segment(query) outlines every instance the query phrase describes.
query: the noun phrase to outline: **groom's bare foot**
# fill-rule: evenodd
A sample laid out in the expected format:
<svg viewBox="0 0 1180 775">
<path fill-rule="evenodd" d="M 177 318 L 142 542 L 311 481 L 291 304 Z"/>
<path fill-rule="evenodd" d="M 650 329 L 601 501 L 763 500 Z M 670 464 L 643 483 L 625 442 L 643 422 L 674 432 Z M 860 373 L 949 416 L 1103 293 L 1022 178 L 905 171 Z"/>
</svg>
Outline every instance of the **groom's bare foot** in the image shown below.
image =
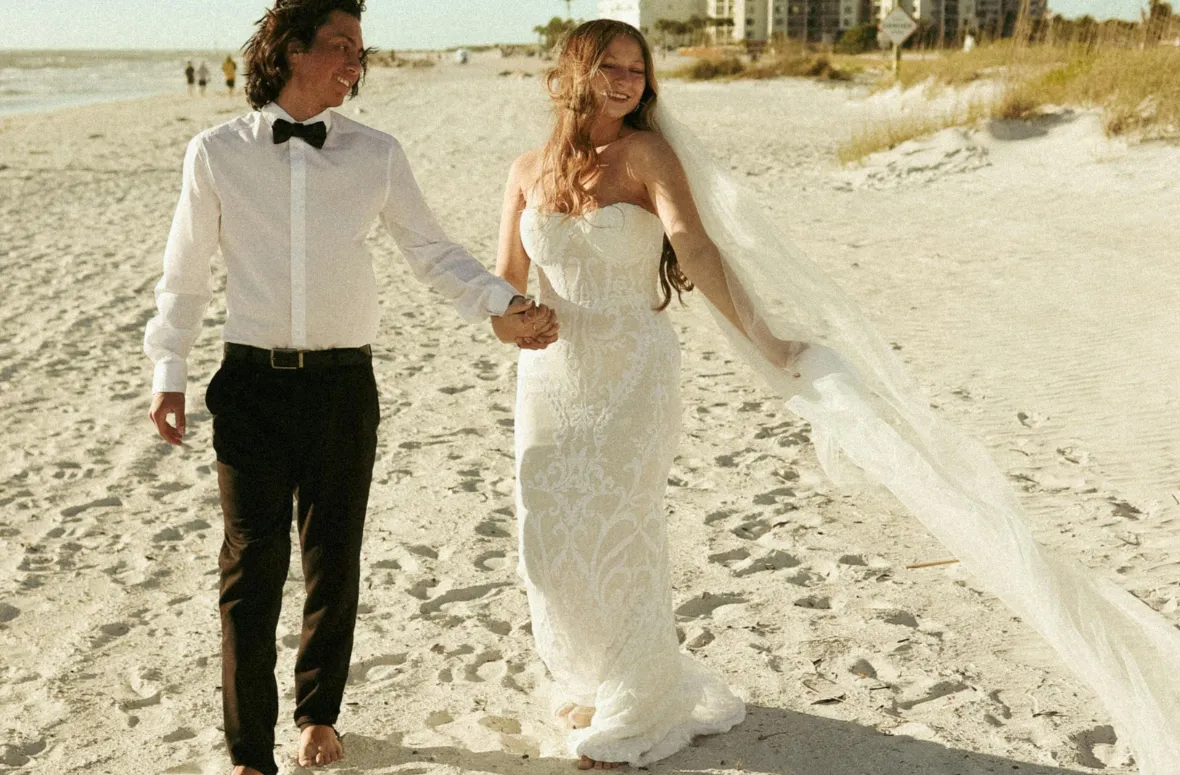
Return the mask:
<svg viewBox="0 0 1180 775">
<path fill-rule="evenodd" d="M 331 726 L 323 725 L 309 725 L 302 730 L 298 760 L 299 764 L 304 767 L 310 767 L 321 766 L 333 763 L 343 758 L 343 748 L 335 730 Z"/>
<path fill-rule="evenodd" d="M 263 775 L 258 771 L 249 767 L 239 765 L 234 768 L 231 775 Z"/>
<path fill-rule="evenodd" d="M 620 768 L 626 766 L 626 762 L 607 762 L 597 761 L 583 755 L 577 763 L 577 768 L 580 770 L 601 769 L 600 770 Z"/>
</svg>

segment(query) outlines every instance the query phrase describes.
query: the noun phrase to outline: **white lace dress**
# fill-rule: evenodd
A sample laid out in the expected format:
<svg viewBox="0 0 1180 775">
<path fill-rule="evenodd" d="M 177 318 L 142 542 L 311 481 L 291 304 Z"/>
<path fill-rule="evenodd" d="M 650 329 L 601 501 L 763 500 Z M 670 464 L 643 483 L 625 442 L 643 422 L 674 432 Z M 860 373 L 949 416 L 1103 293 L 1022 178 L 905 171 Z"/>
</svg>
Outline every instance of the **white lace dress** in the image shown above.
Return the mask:
<svg viewBox="0 0 1180 775">
<path fill-rule="evenodd" d="M 542 351 L 522 351 L 519 365 L 515 431 L 520 559 L 519 572 L 526 585 L 537 649 L 555 681 L 559 700 L 597 709 L 590 726 L 570 733 L 570 752 L 602 761 L 625 761 L 638 766 L 669 756 L 687 745 L 694 735 L 725 732 L 744 718 L 744 705 L 717 675 L 680 652 L 674 623 L 663 498 L 680 431 L 679 345 L 667 314 L 653 311 L 659 300 L 657 277 L 663 238 L 660 219 L 639 206 L 618 203 L 574 218 L 526 208 L 521 218 L 522 243 L 539 272 L 539 301 L 555 309 L 561 324 L 560 340 Z"/>
</svg>

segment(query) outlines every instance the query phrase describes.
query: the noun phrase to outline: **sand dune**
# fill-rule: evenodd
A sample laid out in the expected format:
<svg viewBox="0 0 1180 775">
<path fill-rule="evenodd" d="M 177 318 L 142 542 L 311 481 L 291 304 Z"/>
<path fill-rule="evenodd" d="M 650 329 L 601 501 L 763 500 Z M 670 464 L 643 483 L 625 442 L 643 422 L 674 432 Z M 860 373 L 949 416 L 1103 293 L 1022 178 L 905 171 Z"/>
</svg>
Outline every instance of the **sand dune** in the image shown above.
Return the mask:
<svg viewBox="0 0 1180 775">
<path fill-rule="evenodd" d="M 1000 125 L 919 142 L 850 173 L 834 166 L 834 150 L 863 114 L 863 94 L 851 88 L 785 81 L 720 85 L 666 83 L 668 101 L 758 194 L 775 220 L 869 312 L 944 414 L 984 441 L 1020 493 L 1041 539 L 1107 574 L 1180 626 L 1180 269 L 1174 259 L 1180 206 L 1180 152 L 1173 146 L 1127 147 L 1104 140 L 1093 115 L 1064 113 L 1026 132 Z M 6 431 L 0 483 L 0 770 L 31 773 L 228 772 L 220 730 L 216 557 L 221 538 L 209 419 L 200 398 L 219 358 L 217 301 L 191 360 L 189 439 L 180 451 L 159 442 L 146 420 L 151 366 L 139 350 L 189 136 L 246 109 L 240 99 L 167 97 L 0 120 L 0 254 L 5 280 L 0 325 L 0 418 Z M 748 771 L 793 775 L 852 775 L 1134 772 L 1103 708 L 1040 641 L 955 565 L 907 566 L 950 558 L 884 493 L 841 494 L 821 476 L 805 428 L 730 353 L 698 304 L 673 313 L 684 343 L 685 434 L 668 492 L 677 610 L 686 648 L 726 673 L 751 704 L 747 722 L 650 768 L 659 772 Z M 371 237 L 385 309 L 376 361 L 384 415 L 365 547 L 361 618 L 342 724 L 349 757 L 335 772 L 569 772 L 561 733 L 549 723 L 544 670 L 533 656 L 524 591 L 517 582 L 511 444 L 515 354 L 413 281 L 386 234 Z M 401 138 L 430 201 L 452 236 L 492 263 L 502 184 L 512 157 L 544 137 L 548 108 L 532 62 L 479 56 L 471 66 L 373 71 L 364 96 L 342 110 Z M 294 562 L 279 634 L 284 772 L 294 772 L 290 677 L 299 628 L 301 576 Z M 950 153 L 983 161 L 957 167 Z"/>
</svg>

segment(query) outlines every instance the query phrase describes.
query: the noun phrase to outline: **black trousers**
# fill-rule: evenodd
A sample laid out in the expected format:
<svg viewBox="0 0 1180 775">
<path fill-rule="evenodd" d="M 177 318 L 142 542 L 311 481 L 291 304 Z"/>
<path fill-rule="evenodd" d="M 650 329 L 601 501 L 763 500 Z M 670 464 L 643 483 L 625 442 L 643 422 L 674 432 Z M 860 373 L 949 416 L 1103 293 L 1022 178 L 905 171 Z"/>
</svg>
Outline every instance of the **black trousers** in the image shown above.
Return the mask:
<svg viewBox="0 0 1180 775">
<path fill-rule="evenodd" d="M 241 361 L 225 361 L 210 383 L 205 402 L 211 412 L 225 534 L 219 561 L 223 667 L 223 706 L 226 739 L 233 764 L 249 766 L 267 775 L 278 773 L 273 751 L 278 713 L 276 630 L 291 553 L 289 534 L 294 510 L 306 588 L 301 639 L 295 667 L 296 725 L 334 724 L 339 714 L 351 656 L 358 600 L 360 547 L 375 454 L 379 417 L 378 396 L 371 364 L 287 371 Z"/>
</svg>

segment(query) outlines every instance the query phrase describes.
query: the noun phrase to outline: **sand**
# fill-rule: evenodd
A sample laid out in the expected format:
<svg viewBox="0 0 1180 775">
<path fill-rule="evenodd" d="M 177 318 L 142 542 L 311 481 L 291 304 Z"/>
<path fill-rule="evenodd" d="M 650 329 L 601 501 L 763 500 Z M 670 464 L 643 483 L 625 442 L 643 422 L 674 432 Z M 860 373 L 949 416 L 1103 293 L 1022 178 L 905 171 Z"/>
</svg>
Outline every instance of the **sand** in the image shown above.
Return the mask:
<svg viewBox="0 0 1180 775">
<path fill-rule="evenodd" d="M 1180 267 L 1175 260 L 1180 208 L 1180 149 L 1109 142 L 1092 113 L 1063 111 L 1037 123 L 952 130 L 870 159 L 857 171 L 837 167 L 835 147 L 881 105 L 858 86 L 785 82 L 664 85 L 676 112 L 756 191 L 774 220 L 868 311 L 943 414 L 983 441 L 1019 492 L 1039 539 L 1109 576 L 1180 626 Z M 204 388 L 219 359 L 220 296 L 192 355 L 187 445 L 174 450 L 156 438 L 147 418 L 151 366 L 140 350 L 189 137 L 246 109 L 243 98 L 174 96 L 0 119 L 0 424 L 0 771 L 35 773 L 228 773 L 221 733 L 216 557 L 222 537 Z M 885 493 L 842 494 L 821 475 L 804 426 L 731 354 L 699 304 L 672 311 L 684 346 L 685 431 L 667 496 L 679 624 L 688 650 L 723 672 L 750 703 L 747 722 L 651 767 L 654 772 L 756 772 L 783 775 L 983 775 L 1135 771 L 1105 709 L 1049 648 L 955 564 L 908 567 L 951 558 Z M 348 759 L 332 771 L 376 773 L 569 773 L 561 732 L 549 723 L 545 673 L 532 651 L 525 595 L 516 578 L 511 436 L 516 354 L 412 279 L 387 234 L 372 234 L 385 314 L 375 356 L 383 416 L 363 562 L 362 606 L 342 728 Z M 373 71 L 363 96 L 341 110 L 401 138 L 429 200 L 453 237 L 492 264 L 502 186 L 513 157 L 543 139 L 549 113 L 533 61 L 490 55 L 469 64 Z M 293 563 L 280 630 L 280 760 L 285 774 L 302 771 L 294 764 L 291 675 L 302 594 L 298 562 Z"/>
</svg>

